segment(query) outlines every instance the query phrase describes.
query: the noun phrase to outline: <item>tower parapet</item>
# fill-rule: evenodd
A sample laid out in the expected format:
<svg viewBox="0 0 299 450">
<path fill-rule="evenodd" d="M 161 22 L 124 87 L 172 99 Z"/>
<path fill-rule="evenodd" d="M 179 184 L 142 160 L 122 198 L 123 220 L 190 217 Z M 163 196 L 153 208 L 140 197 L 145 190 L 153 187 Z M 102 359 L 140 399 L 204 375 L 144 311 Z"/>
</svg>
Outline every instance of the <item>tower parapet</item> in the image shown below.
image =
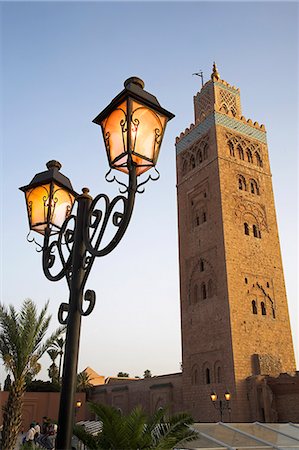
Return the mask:
<svg viewBox="0 0 299 450">
<path fill-rule="evenodd" d="M 187 128 L 180 135 L 176 137 L 176 143 L 177 153 L 179 153 L 206 132 L 214 125 L 221 125 L 233 131 L 257 140 L 262 143 L 266 143 L 266 130 L 264 125 L 250 119 L 246 119 L 242 114 L 240 95 L 240 89 L 221 79 L 215 63 L 214 64 L 211 79 L 204 84 L 201 90 L 194 97 L 194 122 Z"/>
</svg>

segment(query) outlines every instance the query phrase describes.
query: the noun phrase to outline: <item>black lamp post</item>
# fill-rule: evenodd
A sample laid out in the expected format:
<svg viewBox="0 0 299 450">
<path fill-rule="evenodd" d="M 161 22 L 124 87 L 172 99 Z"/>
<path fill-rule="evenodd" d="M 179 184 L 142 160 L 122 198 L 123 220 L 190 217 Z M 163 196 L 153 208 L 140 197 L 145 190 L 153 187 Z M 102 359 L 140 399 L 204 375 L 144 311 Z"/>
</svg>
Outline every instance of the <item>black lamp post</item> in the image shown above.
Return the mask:
<svg viewBox="0 0 299 450">
<path fill-rule="evenodd" d="M 231 410 L 230 403 L 231 395 L 227 390 L 224 394 L 224 400 L 220 399 L 218 401 L 218 397 L 215 391 L 214 391 L 210 394 L 210 398 L 212 402 L 214 407 L 220 412 L 220 418 L 222 423 L 223 421 L 223 413 L 227 408 L 229 415 L 229 422 L 230 420 Z"/>
<path fill-rule="evenodd" d="M 145 91 L 143 81 L 135 76 L 124 82 L 124 88 L 100 114 L 94 119 L 94 123 L 101 125 L 110 168 L 106 178 L 108 182 L 107 176 L 113 168 L 128 174 L 129 178 L 127 185 L 120 183 L 125 189 L 111 201 L 106 194 L 99 194 L 93 200 L 87 188 L 82 188 L 82 194 L 78 195 L 73 189 L 69 179 L 60 173 L 61 163 L 51 160 L 47 165 L 48 170 L 36 175 L 29 185 L 20 188 L 25 194 L 30 229 L 44 236 L 44 241 L 41 247 L 44 273 L 49 280 L 56 281 L 65 278 L 69 288 L 69 302 L 60 304 L 58 315 L 59 322 L 66 325 L 66 338 L 56 446 L 57 450 L 70 450 L 73 422 L 73 409 L 76 384 L 81 317 L 89 315 L 94 308 L 96 296 L 94 290 L 84 290 L 86 282 L 95 258 L 107 255 L 118 245 L 126 230 L 132 214 L 136 192 L 144 192 L 141 188 L 151 177 L 138 184 L 137 177 L 156 165 L 167 122 L 175 116 L 162 107 L 153 95 Z M 109 223 L 114 229 L 113 238 L 107 243 L 103 245 L 103 237 Z M 72 215 L 72 210 L 75 200 L 77 204 L 77 213 Z M 85 300 L 88 305 L 86 309 L 82 306 Z M 58 261 L 59 267 L 55 271 Z"/>
</svg>

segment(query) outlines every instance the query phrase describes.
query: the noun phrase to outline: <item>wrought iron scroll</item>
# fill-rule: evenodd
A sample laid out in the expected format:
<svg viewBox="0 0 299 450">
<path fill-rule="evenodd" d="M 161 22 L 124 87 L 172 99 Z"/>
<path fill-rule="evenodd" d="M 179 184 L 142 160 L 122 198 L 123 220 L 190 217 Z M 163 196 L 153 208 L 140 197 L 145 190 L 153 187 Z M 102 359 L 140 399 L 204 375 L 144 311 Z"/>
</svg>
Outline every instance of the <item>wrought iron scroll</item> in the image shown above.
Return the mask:
<svg viewBox="0 0 299 450">
<path fill-rule="evenodd" d="M 48 232 L 46 231 L 43 249 L 43 270 L 46 277 L 51 281 L 58 281 L 65 276 L 70 287 L 71 273 L 71 269 L 72 249 L 74 241 L 74 230 L 70 227 L 70 223 L 73 219 L 75 227 L 76 221 L 76 217 L 70 214 L 64 222 L 61 229 L 57 235 L 54 235 L 56 239 L 49 240 L 51 239 Z M 53 274 L 54 268 L 56 266 L 57 258 L 62 267 L 58 272 L 59 273 Z M 66 256 L 63 254 L 66 253 Z"/>
</svg>

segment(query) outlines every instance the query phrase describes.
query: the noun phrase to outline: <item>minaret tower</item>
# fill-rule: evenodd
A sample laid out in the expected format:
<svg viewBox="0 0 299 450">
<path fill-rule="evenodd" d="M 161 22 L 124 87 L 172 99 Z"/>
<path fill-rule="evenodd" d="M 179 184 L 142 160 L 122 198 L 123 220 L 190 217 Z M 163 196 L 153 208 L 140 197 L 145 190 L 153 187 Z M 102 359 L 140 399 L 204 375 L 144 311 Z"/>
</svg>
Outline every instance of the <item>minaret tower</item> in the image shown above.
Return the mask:
<svg viewBox="0 0 299 450">
<path fill-rule="evenodd" d="M 273 194 L 265 127 L 242 116 L 239 89 L 222 80 L 214 63 L 211 78 L 194 97 L 195 122 L 176 139 L 180 272 L 180 283 L 183 363 L 183 390 L 185 409 L 191 412 L 195 420 L 206 421 L 218 421 L 219 417 L 210 400 L 210 393 L 214 389 L 221 398 L 227 388 L 231 393 L 232 421 L 251 421 L 246 378 L 252 375 L 265 374 L 274 375 L 295 370 L 295 364 Z M 225 421 L 229 420 L 229 416 L 224 416 Z"/>
</svg>

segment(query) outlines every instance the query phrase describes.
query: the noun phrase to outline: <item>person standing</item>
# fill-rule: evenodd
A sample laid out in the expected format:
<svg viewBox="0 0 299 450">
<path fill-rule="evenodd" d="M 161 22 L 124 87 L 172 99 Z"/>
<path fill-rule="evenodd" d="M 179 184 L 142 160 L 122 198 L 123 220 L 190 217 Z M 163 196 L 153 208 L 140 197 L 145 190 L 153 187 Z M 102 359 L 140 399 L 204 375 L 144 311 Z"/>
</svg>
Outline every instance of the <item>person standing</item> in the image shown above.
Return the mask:
<svg viewBox="0 0 299 450">
<path fill-rule="evenodd" d="M 35 439 L 34 441 L 36 431 L 35 428 L 35 423 L 31 423 L 30 426 L 30 427 L 26 434 L 24 441 L 24 443 L 28 444 L 28 448 L 35 448 Z"/>
<path fill-rule="evenodd" d="M 34 428 L 35 428 L 35 430 L 34 441 L 36 442 L 38 437 L 39 437 L 41 429 L 39 423 L 40 422 L 37 422 Z"/>
</svg>

